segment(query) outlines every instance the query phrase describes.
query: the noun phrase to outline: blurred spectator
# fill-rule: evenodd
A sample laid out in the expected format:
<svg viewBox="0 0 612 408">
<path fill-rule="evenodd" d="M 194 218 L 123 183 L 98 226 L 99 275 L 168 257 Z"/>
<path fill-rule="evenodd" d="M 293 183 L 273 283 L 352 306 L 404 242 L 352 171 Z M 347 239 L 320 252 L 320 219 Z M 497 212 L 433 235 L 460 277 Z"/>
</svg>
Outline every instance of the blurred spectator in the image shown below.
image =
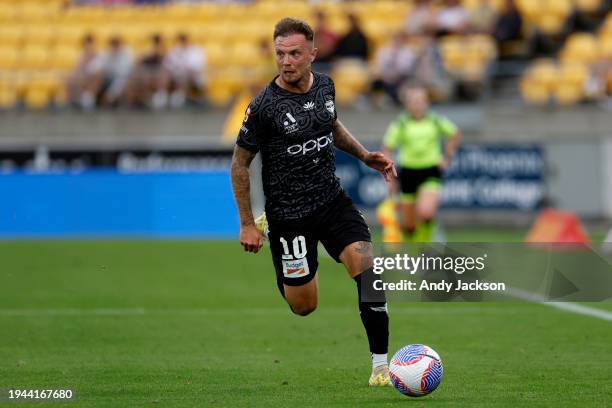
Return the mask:
<svg viewBox="0 0 612 408">
<path fill-rule="evenodd" d="M 255 96 L 261 89 L 267 85 L 276 74 L 277 70 L 275 59 L 274 50 L 271 43 L 268 39 L 261 39 L 258 44 L 259 58 L 260 63 L 257 64 L 253 69 L 253 79 L 251 87 L 251 90 Z"/>
<path fill-rule="evenodd" d="M 374 80 L 372 84 L 372 92 L 383 91 L 397 106 L 401 105 L 398 95 L 398 91 L 403 82 L 410 77 L 415 63 L 415 55 L 412 49 L 407 43 L 407 35 L 402 32 L 393 35 L 389 42 L 380 48 L 376 56 L 374 70 Z"/>
<path fill-rule="evenodd" d="M 596 100 L 602 103 L 602 106 L 608 109 L 612 108 L 612 81 L 612 57 L 606 57 L 602 56 L 592 65 L 591 70 L 590 77 L 586 85 L 586 93 L 590 99 Z"/>
<path fill-rule="evenodd" d="M 316 22 L 314 32 L 315 45 L 318 50 L 315 62 L 315 70 L 326 72 L 329 72 L 329 66 L 334 54 L 338 40 L 338 36 L 328 27 L 326 17 L 324 11 L 318 11 L 316 14 Z"/>
<path fill-rule="evenodd" d="M 167 104 L 168 98 L 168 76 L 167 72 L 164 68 L 164 61 L 166 54 L 166 49 L 160 34 L 156 34 L 151 37 L 151 49 L 141 57 L 132 71 L 127 89 L 127 101 L 132 106 L 143 106 L 149 104 L 156 109 L 164 108 Z"/>
<path fill-rule="evenodd" d="M 344 36 L 339 39 L 336 49 L 335 56 L 339 58 L 357 58 L 365 61 L 368 57 L 368 43 L 367 38 L 362 29 L 357 18 L 354 14 L 348 14 L 347 17 L 350 26 L 348 31 Z"/>
<path fill-rule="evenodd" d="M 123 95 L 133 64 L 133 59 L 130 50 L 124 45 L 119 37 L 112 37 L 109 41 L 107 51 L 95 60 L 95 79 L 91 82 L 89 90 L 85 92 L 81 101 L 83 109 L 91 109 L 95 107 L 97 100 L 100 100 L 102 105 L 107 106 L 116 105 Z"/>
<path fill-rule="evenodd" d="M 207 66 L 205 53 L 202 47 L 191 43 L 187 35 L 182 33 L 177 36 L 177 44 L 172 48 L 167 57 L 164 64 L 170 75 L 170 87 L 171 91 L 170 102 L 170 106 L 174 108 L 179 108 L 185 105 L 186 99 L 189 93 L 194 92 L 201 94 L 205 93 L 207 80 L 205 73 Z"/>
<path fill-rule="evenodd" d="M 491 4 L 489 0 L 480 0 L 477 6 L 473 8 L 469 11 L 467 20 L 468 22 L 469 31 L 481 34 L 491 34 L 497 18 L 497 13 L 495 9 Z"/>
<path fill-rule="evenodd" d="M 506 0 L 503 9 L 496 22 L 493 31 L 493 35 L 497 42 L 500 48 L 504 46 L 504 43 L 521 39 L 522 35 L 522 18 L 514 0 Z"/>
<path fill-rule="evenodd" d="M 69 75 L 66 83 L 67 93 L 70 103 L 76 105 L 83 105 L 84 101 L 86 105 L 88 99 L 93 99 L 86 95 L 91 94 L 91 85 L 94 81 L 96 74 L 96 61 L 99 56 L 95 45 L 95 41 L 92 35 L 86 35 L 82 41 L 82 52 L 75 67 Z"/>
<path fill-rule="evenodd" d="M 467 28 L 468 16 L 467 10 L 463 6 L 459 0 L 446 0 L 443 8 L 439 10 L 436 16 L 436 27 L 438 35 L 459 34 L 463 34 Z"/>
<path fill-rule="evenodd" d="M 435 100 L 448 100 L 452 95 L 453 87 L 453 83 L 445 68 L 438 44 L 432 36 L 423 35 L 418 38 L 418 50 L 412 71 L 411 80 L 427 89 L 430 96 Z"/>
<path fill-rule="evenodd" d="M 417 35 L 432 31 L 435 26 L 435 11 L 430 0 L 416 0 L 415 7 L 408 15 L 405 22 L 404 27 L 405 32 L 412 35 Z"/>
</svg>

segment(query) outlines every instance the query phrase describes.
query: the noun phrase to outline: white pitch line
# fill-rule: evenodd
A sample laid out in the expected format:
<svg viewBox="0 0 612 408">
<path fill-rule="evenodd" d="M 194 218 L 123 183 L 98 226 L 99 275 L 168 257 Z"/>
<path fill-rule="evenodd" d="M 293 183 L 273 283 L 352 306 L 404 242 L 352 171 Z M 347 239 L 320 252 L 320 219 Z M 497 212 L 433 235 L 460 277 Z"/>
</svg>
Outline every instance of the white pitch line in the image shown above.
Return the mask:
<svg viewBox="0 0 612 408">
<path fill-rule="evenodd" d="M 59 317 L 122 316 L 145 316 L 176 315 L 211 316 L 228 316 L 237 314 L 246 315 L 290 315 L 291 313 L 285 306 L 276 308 L 220 309 L 195 308 L 191 309 L 156 309 L 134 308 L 62 309 L 0 309 L 0 317 L 28 317 L 55 316 Z M 514 314 L 519 313 L 523 310 L 519 308 L 483 308 L 475 306 L 463 306 L 453 309 L 443 306 L 434 306 L 429 302 L 428 304 L 412 305 L 406 308 L 393 308 L 394 314 L 419 315 L 428 314 L 432 315 L 467 314 Z M 358 314 L 356 305 L 355 308 L 333 307 L 328 307 L 318 310 L 317 314 L 346 315 Z"/>
<path fill-rule="evenodd" d="M 612 321 L 612 312 L 600 309 L 594 308 L 571 302 L 561 302 L 547 301 L 546 298 L 540 295 L 521 290 L 516 288 L 508 288 L 506 291 L 510 296 L 521 299 L 556 308 L 564 311 L 593 317 L 608 321 Z"/>
</svg>

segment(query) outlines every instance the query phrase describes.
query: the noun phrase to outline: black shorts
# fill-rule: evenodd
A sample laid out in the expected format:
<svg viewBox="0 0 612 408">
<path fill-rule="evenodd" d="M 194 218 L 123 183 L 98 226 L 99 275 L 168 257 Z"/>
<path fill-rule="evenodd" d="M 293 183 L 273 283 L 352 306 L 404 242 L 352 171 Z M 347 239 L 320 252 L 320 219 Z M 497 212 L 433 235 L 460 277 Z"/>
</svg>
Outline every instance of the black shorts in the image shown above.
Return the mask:
<svg viewBox="0 0 612 408">
<path fill-rule="evenodd" d="M 421 186 L 429 182 L 440 183 L 442 176 L 440 169 L 436 166 L 421 169 L 401 168 L 399 177 L 402 194 L 406 194 L 411 195 L 416 194 Z"/>
<path fill-rule="evenodd" d="M 312 280 L 317 272 L 318 262 L 317 256 L 318 242 L 322 243 L 328 253 L 336 262 L 340 262 L 339 256 L 346 246 L 359 241 L 371 241 L 370 231 L 363 217 L 350 198 L 342 190 L 337 197 L 314 214 L 299 220 L 281 221 L 268 220 L 269 226 L 269 231 L 268 235 L 278 284 L 280 289 L 283 283 L 290 286 L 301 286 Z"/>
</svg>

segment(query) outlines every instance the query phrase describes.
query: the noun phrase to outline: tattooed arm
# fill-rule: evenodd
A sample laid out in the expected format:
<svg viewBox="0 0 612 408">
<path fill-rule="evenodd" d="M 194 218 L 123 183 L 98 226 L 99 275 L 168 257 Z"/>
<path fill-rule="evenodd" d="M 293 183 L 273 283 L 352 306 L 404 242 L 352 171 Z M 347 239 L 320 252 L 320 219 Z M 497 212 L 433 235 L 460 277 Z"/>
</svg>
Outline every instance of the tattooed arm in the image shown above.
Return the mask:
<svg viewBox="0 0 612 408">
<path fill-rule="evenodd" d="M 370 152 L 360 143 L 354 137 L 337 118 L 333 126 L 334 143 L 337 148 L 346 152 L 354 156 L 365 163 L 368 166 L 382 173 L 386 181 L 390 181 L 397 176 L 392 160 L 380 152 Z"/>
<path fill-rule="evenodd" d="M 233 188 L 235 200 L 238 208 L 240 220 L 240 241 L 245 251 L 257 253 L 263 244 L 261 233 L 256 229 L 251 208 L 250 191 L 250 180 L 249 167 L 256 153 L 255 153 L 236 145 L 234 151 L 231 168 L 231 180 Z"/>
</svg>

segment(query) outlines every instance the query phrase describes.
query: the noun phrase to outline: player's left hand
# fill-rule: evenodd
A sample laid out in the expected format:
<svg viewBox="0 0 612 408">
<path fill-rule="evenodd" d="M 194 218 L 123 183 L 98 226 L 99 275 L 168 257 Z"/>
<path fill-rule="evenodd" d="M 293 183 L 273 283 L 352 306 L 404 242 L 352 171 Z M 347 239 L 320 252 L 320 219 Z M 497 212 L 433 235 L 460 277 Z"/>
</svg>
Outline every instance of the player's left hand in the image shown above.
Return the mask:
<svg viewBox="0 0 612 408">
<path fill-rule="evenodd" d="M 386 156 L 381 152 L 370 152 L 365 156 L 364 162 L 367 166 L 372 168 L 380 172 L 384 176 L 385 181 L 390 182 L 397 177 L 397 173 L 392 160 Z"/>
</svg>

